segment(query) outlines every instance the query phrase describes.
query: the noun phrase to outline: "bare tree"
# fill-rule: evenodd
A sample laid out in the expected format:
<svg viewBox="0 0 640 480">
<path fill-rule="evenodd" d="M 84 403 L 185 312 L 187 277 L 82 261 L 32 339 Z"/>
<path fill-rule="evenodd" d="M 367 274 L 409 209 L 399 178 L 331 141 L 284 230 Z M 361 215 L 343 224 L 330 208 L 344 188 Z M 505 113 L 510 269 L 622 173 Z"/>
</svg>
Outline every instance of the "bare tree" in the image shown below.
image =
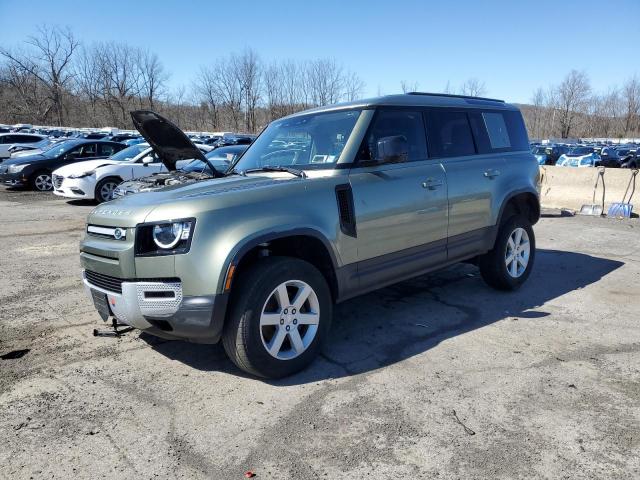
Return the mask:
<svg viewBox="0 0 640 480">
<path fill-rule="evenodd" d="M 475 96 L 480 96 L 485 95 L 487 91 L 485 83 L 476 78 L 470 78 L 461 85 L 460 92 L 462 95 Z"/>
<path fill-rule="evenodd" d="M 245 121 L 245 127 L 246 131 L 251 132 L 256 130 L 257 123 L 256 112 L 261 95 L 261 70 L 259 57 L 254 50 L 247 49 L 240 55 L 230 57 L 237 75 L 244 107 Z"/>
<path fill-rule="evenodd" d="M 147 50 L 137 50 L 136 66 L 139 71 L 138 79 L 139 83 L 138 89 L 140 98 L 145 100 L 149 109 L 154 109 L 156 101 L 165 93 L 166 83 L 168 79 L 168 75 L 157 55 Z"/>
<path fill-rule="evenodd" d="M 559 120 L 561 128 L 561 138 L 568 138 L 580 113 L 584 112 L 585 106 L 587 104 L 591 90 L 589 80 L 586 73 L 572 70 L 556 89 L 559 113 L 560 117 Z"/>
<path fill-rule="evenodd" d="M 25 43 L 30 47 L 28 52 L 18 52 L 0 48 L 0 55 L 4 57 L 13 71 L 21 75 L 30 75 L 39 81 L 46 90 L 49 102 L 54 113 L 54 118 L 57 125 L 63 125 L 65 121 L 64 96 L 70 86 L 73 76 L 71 65 L 72 59 L 79 44 L 69 29 L 63 29 L 55 27 L 40 26 L 37 30 L 37 34 L 27 38 Z"/>
<path fill-rule="evenodd" d="M 533 95 L 532 101 L 534 112 L 533 127 L 533 131 L 532 131 L 534 138 L 541 138 L 543 134 L 542 130 L 545 98 L 545 94 L 543 88 L 537 88 Z"/>
<path fill-rule="evenodd" d="M 415 82 L 415 81 L 411 83 L 405 80 L 403 80 L 399 83 L 401 83 L 401 88 L 403 93 L 415 92 L 419 90 L 418 86 L 418 82 Z"/>
<path fill-rule="evenodd" d="M 635 128 L 638 132 L 640 129 L 640 82 L 635 74 L 634 76 L 625 82 L 622 91 L 622 95 L 624 106 L 624 136 L 627 136 Z"/>
<path fill-rule="evenodd" d="M 351 73 L 346 74 L 344 81 L 344 89 L 345 87 L 344 95 L 346 101 L 355 101 L 361 97 L 365 87 L 364 81 L 354 72 L 349 72 Z"/>
</svg>

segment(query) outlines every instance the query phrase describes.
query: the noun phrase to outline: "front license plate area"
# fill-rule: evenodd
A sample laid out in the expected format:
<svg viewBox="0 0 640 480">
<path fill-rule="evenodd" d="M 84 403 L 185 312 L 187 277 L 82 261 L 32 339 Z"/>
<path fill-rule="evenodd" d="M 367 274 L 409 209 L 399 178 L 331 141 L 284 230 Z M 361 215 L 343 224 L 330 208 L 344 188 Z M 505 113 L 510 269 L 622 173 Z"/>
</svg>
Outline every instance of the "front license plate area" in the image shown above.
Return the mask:
<svg viewBox="0 0 640 480">
<path fill-rule="evenodd" d="M 103 293 L 96 290 L 91 289 L 92 298 L 93 298 L 94 305 L 103 321 L 107 321 L 111 315 L 110 308 L 108 302 L 107 295 Z"/>
</svg>

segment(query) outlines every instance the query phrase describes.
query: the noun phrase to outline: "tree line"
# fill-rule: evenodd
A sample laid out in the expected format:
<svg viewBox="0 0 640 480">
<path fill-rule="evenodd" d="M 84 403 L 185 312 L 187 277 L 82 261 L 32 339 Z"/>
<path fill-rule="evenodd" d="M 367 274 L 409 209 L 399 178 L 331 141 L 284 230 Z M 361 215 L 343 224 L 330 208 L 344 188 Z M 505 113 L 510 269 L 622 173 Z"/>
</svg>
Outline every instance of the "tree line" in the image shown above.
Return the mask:
<svg viewBox="0 0 640 480">
<path fill-rule="evenodd" d="M 150 108 L 170 118 L 185 130 L 257 132 L 272 120 L 307 108 L 358 99 L 363 93 L 366 86 L 359 76 L 331 58 L 312 59 L 307 61 L 281 60 L 266 62 L 252 49 L 230 54 L 198 68 L 191 83 L 173 90 L 169 88 L 169 75 L 158 55 L 148 50 L 117 42 L 99 42 L 84 46 L 68 28 L 41 26 L 21 44 L 12 48 L 0 47 L 0 120 L 9 123 L 31 123 L 45 125 L 132 128 L 129 110 Z M 586 72 L 571 70 L 559 84 L 536 89 L 529 104 L 520 105 L 531 138 L 620 137 L 640 137 L 640 80 L 635 76 L 604 92 L 594 92 Z M 455 89 L 448 81 L 442 92 L 481 96 L 487 92 L 485 82 L 471 77 Z M 399 83 L 401 92 L 418 91 L 418 82 L 404 80 Z"/>
<path fill-rule="evenodd" d="M 84 46 L 68 28 L 41 26 L 19 46 L 12 48 L 0 47 L 0 121 L 11 123 L 31 123 L 43 125 L 132 128 L 129 110 L 149 108 L 169 117 L 186 130 L 257 132 L 271 120 L 303 109 L 359 98 L 364 90 L 364 83 L 356 74 L 329 57 L 304 61 L 282 60 L 266 62 L 252 49 L 230 54 L 198 69 L 190 85 L 171 90 L 168 86 L 169 74 L 156 53 L 119 42 L 99 42 Z"/>
<path fill-rule="evenodd" d="M 530 104 L 521 106 L 530 137 L 539 139 L 550 138 L 640 138 L 640 80 L 635 75 L 623 81 L 622 85 L 611 87 L 605 92 L 593 92 L 587 73 L 572 69 L 559 84 L 544 88 L 540 87 L 533 93 Z"/>
</svg>

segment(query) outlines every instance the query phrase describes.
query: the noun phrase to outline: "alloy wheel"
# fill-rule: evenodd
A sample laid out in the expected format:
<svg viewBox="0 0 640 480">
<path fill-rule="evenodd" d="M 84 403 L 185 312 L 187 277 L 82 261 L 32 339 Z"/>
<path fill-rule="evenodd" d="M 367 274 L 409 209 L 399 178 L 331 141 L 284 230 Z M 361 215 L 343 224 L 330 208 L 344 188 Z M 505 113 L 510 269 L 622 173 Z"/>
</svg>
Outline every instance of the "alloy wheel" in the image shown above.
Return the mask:
<svg viewBox="0 0 640 480">
<path fill-rule="evenodd" d="M 104 202 L 109 201 L 113 199 L 113 194 L 116 188 L 117 188 L 117 184 L 114 182 L 108 182 L 104 184 L 103 184 L 100 189 L 100 196 L 102 201 Z"/>
<path fill-rule="evenodd" d="M 260 319 L 260 332 L 263 345 L 269 354 L 279 360 L 289 360 L 297 357 L 306 351 L 315 338 L 318 328 L 320 317 L 320 308 L 318 298 L 311 286 L 301 280 L 289 280 L 278 285 L 268 297 L 263 307 Z"/>
<path fill-rule="evenodd" d="M 34 181 L 35 188 L 39 191 L 48 191 L 53 189 L 52 177 L 48 174 L 39 174 Z"/>
<path fill-rule="evenodd" d="M 530 256 L 530 246 L 529 237 L 525 229 L 518 227 L 510 234 L 507 244 L 505 254 L 505 264 L 509 275 L 513 278 L 518 278 L 526 271 Z"/>
</svg>

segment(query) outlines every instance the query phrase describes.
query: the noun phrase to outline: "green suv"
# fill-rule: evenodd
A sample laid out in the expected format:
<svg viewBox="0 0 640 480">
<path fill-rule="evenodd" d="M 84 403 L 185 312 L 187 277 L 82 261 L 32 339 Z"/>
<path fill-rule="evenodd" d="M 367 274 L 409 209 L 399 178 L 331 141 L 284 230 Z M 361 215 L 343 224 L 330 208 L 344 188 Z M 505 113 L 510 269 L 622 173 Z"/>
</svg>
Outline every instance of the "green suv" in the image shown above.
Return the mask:
<svg viewBox="0 0 640 480">
<path fill-rule="evenodd" d="M 528 279 L 536 256 L 533 226 L 540 217 L 537 162 L 529 150 L 526 130 L 519 109 L 500 100 L 413 92 L 308 110 L 272 122 L 226 172 L 200 180 L 174 181 L 155 190 L 128 196 L 100 205 L 90 214 L 80 253 L 85 287 L 104 321 L 113 316 L 119 322 L 162 337 L 208 343 L 222 341 L 227 354 L 239 368 L 259 376 L 275 378 L 289 375 L 307 366 L 317 354 L 330 329 L 333 305 L 358 295 L 462 261 L 477 263 L 484 281 L 500 290 L 515 290 Z M 131 112 L 137 128 L 166 162 L 201 156 L 184 134 L 169 121 L 150 111 Z"/>
</svg>

